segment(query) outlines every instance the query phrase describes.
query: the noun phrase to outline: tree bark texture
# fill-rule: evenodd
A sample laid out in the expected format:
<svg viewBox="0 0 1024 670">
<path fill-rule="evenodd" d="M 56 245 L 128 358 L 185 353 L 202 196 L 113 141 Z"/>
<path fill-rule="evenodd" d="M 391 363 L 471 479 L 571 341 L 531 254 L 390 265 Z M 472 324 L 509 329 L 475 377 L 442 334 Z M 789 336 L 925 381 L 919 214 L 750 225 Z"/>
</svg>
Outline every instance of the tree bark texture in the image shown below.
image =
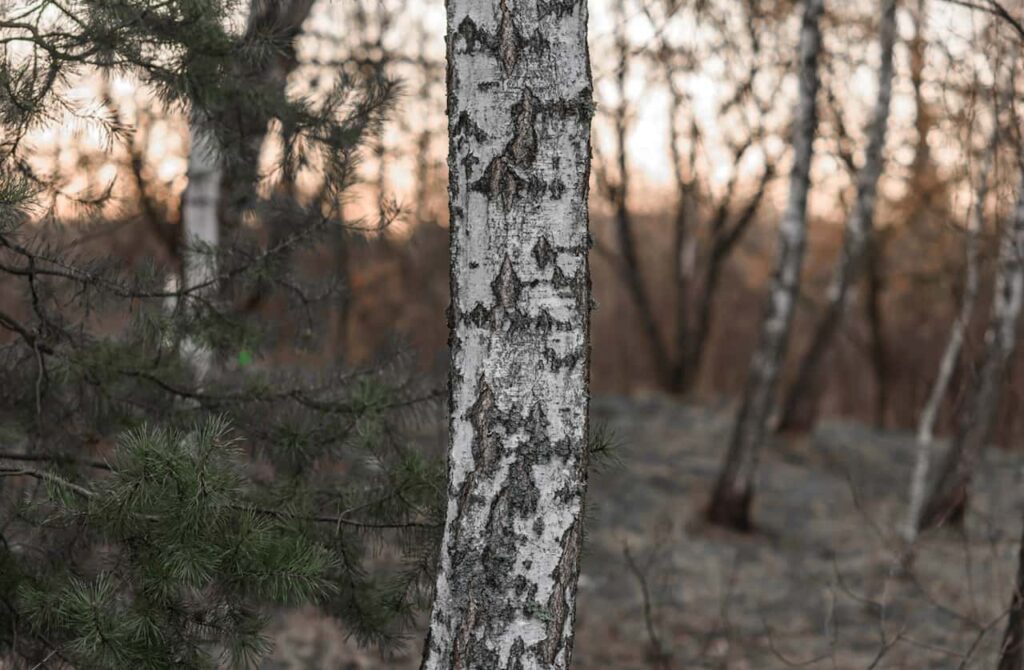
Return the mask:
<svg viewBox="0 0 1024 670">
<path fill-rule="evenodd" d="M 182 289 L 203 286 L 199 292 L 208 294 L 215 291 L 214 281 L 218 273 L 216 257 L 219 241 L 218 204 L 219 200 L 219 188 L 222 172 L 220 157 L 213 138 L 200 119 L 194 118 L 189 125 L 191 144 L 188 157 L 187 168 L 188 183 L 183 195 L 182 217 L 184 249 L 182 259 Z M 182 351 L 198 379 L 205 377 L 212 363 L 212 351 L 192 338 L 187 338 L 182 344 Z M 187 308 L 189 298 L 184 301 Z"/>
<path fill-rule="evenodd" d="M 878 181 L 884 166 L 883 158 L 894 74 L 893 52 L 897 37 L 896 22 L 896 0 L 882 0 L 882 14 L 879 27 L 879 38 L 881 59 L 878 77 L 878 95 L 872 119 L 867 130 L 868 141 L 863 165 L 858 172 L 856 199 L 845 229 L 841 255 L 829 288 L 826 307 L 813 332 L 811 343 L 800 364 L 797 375 L 784 402 L 778 427 L 780 431 L 804 432 L 812 429 L 816 421 L 826 375 L 824 360 L 841 326 L 852 290 L 861 276 L 872 233 Z"/>
<path fill-rule="evenodd" d="M 758 347 L 753 356 L 741 406 L 737 417 L 726 458 L 706 514 L 710 522 L 743 530 L 751 528 L 750 507 L 759 450 L 764 437 L 766 423 L 775 399 L 779 368 L 784 360 L 798 291 L 806 236 L 806 213 L 814 139 L 817 125 L 817 94 L 819 87 L 818 61 L 821 48 L 820 20 L 824 10 L 824 0 L 805 0 L 799 43 L 799 96 L 792 138 L 793 157 L 787 206 L 780 224 L 778 256 Z"/>
<path fill-rule="evenodd" d="M 449 0 L 447 7 L 450 244 L 451 256 L 450 347 L 451 351 L 448 507 L 433 608 L 422 667 L 426 669 L 569 668 L 571 660 L 576 586 L 581 540 L 588 426 L 589 328 L 590 295 L 587 216 L 592 94 L 586 35 L 586 0 Z"/>
<path fill-rule="evenodd" d="M 926 530 L 948 522 L 957 523 L 962 519 L 966 506 L 969 485 L 977 461 L 990 436 L 1000 402 L 1003 379 L 1016 342 L 1018 324 L 1024 291 L 1024 175 L 1022 174 L 1015 211 L 1000 235 L 998 264 L 992 311 L 985 337 L 985 352 L 969 403 L 965 406 L 954 441 L 939 470 L 939 475 L 922 509 L 918 522 L 918 530 Z"/>
</svg>

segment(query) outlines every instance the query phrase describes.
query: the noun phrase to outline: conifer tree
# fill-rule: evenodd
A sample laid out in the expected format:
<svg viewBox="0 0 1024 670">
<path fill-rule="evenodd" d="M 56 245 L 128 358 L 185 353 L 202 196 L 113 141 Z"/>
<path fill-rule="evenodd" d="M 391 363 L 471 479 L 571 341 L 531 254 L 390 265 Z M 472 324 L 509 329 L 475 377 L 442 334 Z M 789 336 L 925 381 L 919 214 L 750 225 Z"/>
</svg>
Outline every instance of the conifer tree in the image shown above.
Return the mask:
<svg viewBox="0 0 1024 670">
<path fill-rule="evenodd" d="M 294 100 L 278 82 L 237 77 L 237 67 L 277 53 L 275 31 L 232 31 L 234 4 L 221 0 L 44 0 L 0 10 L 0 255 L 0 511 L 0 661 L 31 667 L 44 661 L 85 668 L 215 667 L 252 664 L 267 648 L 261 633 L 271 606 L 313 602 L 340 619 L 360 641 L 387 646 L 397 642 L 428 594 L 442 509 L 439 466 L 403 442 L 403 430 L 430 392 L 397 365 L 386 362 L 360 370 L 275 365 L 271 349 L 283 339 L 316 345 L 317 309 L 337 291 L 291 269 L 289 255 L 312 246 L 338 224 L 337 204 L 353 181 L 359 152 L 393 105 L 395 84 L 383 78 L 340 77 L 323 95 Z M 240 130 L 226 109 L 243 99 L 265 119 L 288 127 L 293 139 L 281 159 L 291 169 L 316 170 L 328 206 L 294 195 L 288 203 L 256 199 L 249 207 L 264 221 L 288 216 L 288 233 L 268 245 L 223 237 L 215 247 L 186 240 L 189 261 L 204 271 L 168 288 L 170 268 L 151 261 L 128 265 L 103 245 L 122 222 L 109 220 L 114 192 L 70 194 L 32 159 L 31 130 L 73 113 L 120 143 L 132 130 L 106 120 L 68 92 L 96 72 L 130 78 L 183 118 L 202 121 L 203 142 L 227 165 L 238 158 Z M 270 291 L 290 317 L 276 320 L 238 310 L 236 296 Z M 58 200 L 77 204 L 73 223 L 51 204 Z M 221 365 L 197 369 L 192 353 L 198 350 Z M 393 558 L 387 571 L 371 554 Z"/>
</svg>

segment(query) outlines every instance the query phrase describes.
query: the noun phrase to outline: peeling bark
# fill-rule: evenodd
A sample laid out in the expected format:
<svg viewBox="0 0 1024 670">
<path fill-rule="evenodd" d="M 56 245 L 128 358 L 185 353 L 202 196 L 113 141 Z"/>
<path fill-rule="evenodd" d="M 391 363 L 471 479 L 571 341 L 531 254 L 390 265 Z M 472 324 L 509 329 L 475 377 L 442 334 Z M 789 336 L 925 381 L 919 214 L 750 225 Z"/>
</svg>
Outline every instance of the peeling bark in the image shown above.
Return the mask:
<svg viewBox="0 0 1024 670">
<path fill-rule="evenodd" d="M 973 394 L 965 408 L 951 448 L 947 454 L 918 520 L 919 531 L 950 523 L 960 523 L 965 512 L 969 486 L 977 460 L 990 437 L 999 404 L 1007 365 L 1015 347 L 1019 317 L 1024 295 L 1024 174 L 1022 174 L 1015 211 L 1010 221 L 1004 226 L 1000 239 L 998 266 L 992 312 L 986 333 L 984 358 L 973 389 Z"/>
<path fill-rule="evenodd" d="M 790 178 L 790 188 L 787 206 L 780 224 L 778 257 L 758 348 L 753 355 L 741 407 L 738 414 L 725 462 L 716 485 L 707 514 L 709 522 L 745 531 L 751 528 L 750 507 L 759 450 L 764 437 L 767 420 L 775 397 L 779 369 L 784 359 L 799 285 L 806 235 L 806 212 L 814 138 L 817 126 L 817 94 L 819 86 L 818 62 L 821 49 L 821 19 L 824 9 L 824 0 L 805 0 L 799 45 L 799 97 L 792 139 L 794 157 Z"/>
<path fill-rule="evenodd" d="M 568 668 L 570 664 L 585 482 L 588 409 L 590 291 L 587 220 L 592 94 L 586 35 L 586 0 L 540 3 L 530 0 L 448 0 L 448 82 L 450 242 L 451 248 L 449 501 L 434 603 L 422 666 L 426 669 Z"/>
<path fill-rule="evenodd" d="M 965 261 L 963 293 L 957 315 L 952 325 L 949 337 L 940 362 L 938 372 L 920 417 L 916 435 L 915 462 L 910 482 L 908 511 L 904 527 L 904 538 L 909 545 L 914 543 L 917 532 L 917 521 L 923 505 L 931 459 L 935 422 L 960 357 L 967 330 L 973 314 L 979 287 L 978 236 L 984 227 L 985 205 L 988 195 L 990 177 L 998 144 L 998 114 L 993 114 L 994 129 L 979 171 L 972 208 L 964 238 Z"/>
<path fill-rule="evenodd" d="M 826 376 L 825 358 L 841 326 L 851 294 L 862 273 L 873 233 L 873 220 L 877 194 L 877 184 L 884 167 L 884 150 L 894 75 L 893 51 L 897 37 L 896 24 L 896 0 L 882 0 L 882 13 L 879 29 L 881 59 L 878 77 L 878 95 L 872 119 L 867 131 L 868 141 L 863 165 L 858 172 L 855 204 L 846 224 L 841 255 L 829 288 L 827 305 L 813 333 L 810 346 L 802 360 L 796 377 L 784 402 L 778 427 L 780 431 L 807 432 L 816 422 Z"/>
</svg>

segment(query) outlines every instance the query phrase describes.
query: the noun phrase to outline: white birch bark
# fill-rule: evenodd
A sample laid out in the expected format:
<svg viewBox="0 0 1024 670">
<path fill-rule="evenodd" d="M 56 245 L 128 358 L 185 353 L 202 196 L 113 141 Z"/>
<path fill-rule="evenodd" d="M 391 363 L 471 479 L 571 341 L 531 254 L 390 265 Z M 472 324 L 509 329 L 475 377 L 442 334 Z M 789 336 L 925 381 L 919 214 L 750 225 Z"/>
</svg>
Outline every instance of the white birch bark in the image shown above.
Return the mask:
<svg viewBox="0 0 1024 670">
<path fill-rule="evenodd" d="M 182 271 L 182 286 L 185 291 L 191 291 L 196 287 L 201 287 L 195 294 L 209 294 L 214 288 L 212 284 L 217 274 L 216 254 L 219 242 L 218 203 L 222 170 L 221 163 L 213 138 L 200 120 L 194 118 L 189 125 L 191 142 L 187 167 L 188 182 L 183 196 L 182 209 L 183 240 Z M 182 343 L 182 353 L 199 381 L 208 374 L 212 361 L 212 351 L 190 335 Z M 186 292 L 185 307 L 194 296 Z"/>
<path fill-rule="evenodd" d="M 879 27 L 880 61 L 876 104 L 868 128 L 864 162 L 857 173 L 857 192 L 853 208 L 847 219 L 841 255 L 827 292 L 827 305 L 812 337 L 811 345 L 801 362 L 796 378 L 784 403 L 779 423 L 779 430 L 807 430 L 813 427 L 821 397 L 820 382 L 825 376 L 824 358 L 840 327 L 853 290 L 862 273 L 865 257 L 872 235 L 877 196 L 877 185 L 884 167 L 884 152 L 894 76 L 893 53 L 897 37 L 896 22 L 896 0 L 881 0 L 882 12 Z"/>
<path fill-rule="evenodd" d="M 449 0 L 447 7 L 451 304 L 450 438 L 448 464 L 448 508 L 432 615 L 422 667 L 431 670 L 570 667 L 586 467 L 590 297 L 587 220 L 592 95 L 586 36 L 586 0 Z"/>
<path fill-rule="evenodd" d="M 957 315 L 952 325 L 949 337 L 941 359 L 937 375 L 921 414 L 916 432 L 915 459 L 910 482 L 907 514 L 903 530 L 904 540 L 911 546 L 916 539 L 918 518 L 924 502 L 928 474 L 930 469 L 935 425 L 939 411 L 961 354 L 966 333 L 972 317 L 979 287 L 978 248 L 978 237 L 984 226 L 985 213 L 984 209 L 988 194 L 990 176 L 997 148 L 998 128 L 998 115 L 994 113 L 994 128 L 979 170 L 975 192 L 964 240 L 965 260 L 963 293 Z"/>
<path fill-rule="evenodd" d="M 1004 224 L 1000 239 L 998 264 L 992 312 L 986 333 L 984 358 L 970 399 L 963 412 L 957 433 L 939 471 L 939 475 L 918 517 L 918 531 L 962 519 L 976 462 L 990 436 L 1000 402 L 1006 367 L 1016 345 L 1018 323 L 1024 298 L 1024 172 L 1022 172 L 1014 215 Z"/>
<path fill-rule="evenodd" d="M 741 406 L 737 418 L 726 458 L 707 512 L 709 522 L 747 530 L 751 525 L 749 511 L 759 451 L 775 396 L 779 370 L 784 359 L 799 286 L 806 236 L 806 213 L 814 139 L 817 126 L 817 94 L 819 86 L 818 63 L 821 47 L 820 21 L 824 10 L 824 0 L 805 0 L 799 44 L 799 96 L 792 136 L 793 156 L 788 203 L 780 224 L 778 257 L 758 347 L 753 356 Z"/>
</svg>

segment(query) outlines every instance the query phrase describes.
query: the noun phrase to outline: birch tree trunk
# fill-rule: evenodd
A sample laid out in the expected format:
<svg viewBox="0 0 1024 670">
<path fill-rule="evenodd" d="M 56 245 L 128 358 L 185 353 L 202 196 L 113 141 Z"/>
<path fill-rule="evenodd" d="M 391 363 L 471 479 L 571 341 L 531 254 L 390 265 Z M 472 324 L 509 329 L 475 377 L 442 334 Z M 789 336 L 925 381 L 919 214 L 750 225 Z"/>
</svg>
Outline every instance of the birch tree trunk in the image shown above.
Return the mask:
<svg viewBox="0 0 1024 670">
<path fill-rule="evenodd" d="M 586 35 L 586 0 L 449 0 L 447 7 L 451 304 L 450 440 L 448 462 L 448 507 L 431 622 L 422 665 L 425 669 L 565 668 L 570 667 L 586 468 L 590 296 L 587 219 L 592 94 Z"/>
<path fill-rule="evenodd" d="M 960 523 L 966 508 L 968 489 L 976 462 L 989 439 L 1000 401 L 1004 375 L 1016 342 L 1017 330 L 1024 290 L 1024 174 L 1022 173 L 1014 215 L 1004 226 L 1000 239 L 998 266 L 992 312 L 986 334 L 984 359 L 974 386 L 973 394 L 961 417 L 961 422 L 951 448 L 948 452 L 918 520 L 918 531 L 925 530 L 947 523 Z"/>
<path fill-rule="evenodd" d="M 886 287 L 885 278 L 886 249 L 890 238 L 889 231 L 874 230 L 872 234 L 865 252 L 866 278 L 866 294 L 864 302 L 865 315 L 868 321 L 870 337 L 869 346 L 870 363 L 875 385 L 875 393 L 873 413 L 873 422 L 877 431 L 885 429 L 886 410 L 889 406 L 890 383 L 890 356 L 885 336 L 885 317 L 882 305 Z"/>
<path fill-rule="evenodd" d="M 181 285 L 186 288 L 211 283 L 218 274 L 216 256 L 221 235 L 220 224 L 231 202 L 254 192 L 260 153 L 266 134 L 269 118 L 258 110 L 240 109 L 233 115 L 236 128 L 239 154 L 229 159 L 216 149 L 214 139 L 207 122 L 194 115 L 189 124 L 191 144 L 187 165 L 188 183 L 182 202 L 182 238 L 184 245 Z M 259 73 L 259 80 L 270 79 L 273 83 L 273 95 L 283 97 L 287 75 L 297 66 L 294 41 L 315 0 L 251 0 L 247 20 L 247 33 L 272 32 L 280 48 Z M 182 344 L 184 354 L 199 379 L 206 377 L 212 362 L 212 352 L 193 338 L 187 338 Z M 247 63 L 238 63 L 239 71 L 252 66 Z M 215 288 L 211 286 L 199 292 L 209 293 Z"/>
<path fill-rule="evenodd" d="M 806 236 L 806 213 L 814 139 L 817 125 L 817 94 L 819 86 L 818 63 L 821 46 L 820 20 L 824 10 L 824 0 L 805 0 L 799 45 L 799 97 L 792 139 L 794 154 L 787 207 L 780 223 L 778 257 L 759 344 L 752 359 L 747 383 L 724 465 L 717 482 L 707 514 L 709 522 L 744 530 L 751 528 L 750 509 L 759 450 L 764 436 L 767 419 L 774 401 L 779 369 L 784 360 L 798 291 Z"/>
<path fill-rule="evenodd" d="M 775 174 L 775 166 L 769 163 L 765 168 L 758 182 L 757 189 L 732 223 L 727 228 L 725 220 L 716 216 L 711 225 L 712 232 L 707 261 L 702 273 L 702 280 L 697 298 L 693 330 L 687 336 L 687 343 L 680 342 L 680 349 L 682 358 L 679 391 L 685 394 L 690 393 L 698 381 L 705 358 L 704 353 L 715 318 L 715 306 L 724 270 L 732 252 L 752 223 L 767 192 L 768 186 Z"/>
<path fill-rule="evenodd" d="M 220 156 L 216 148 L 214 139 L 200 119 L 193 118 L 189 125 L 191 143 L 187 165 L 188 182 L 183 197 L 182 208 L 183 244 L 181 285 L 185 291 L 201 286 L 195 294 L 210 294 L 215 288 L 212 284 L 218 273 L 216 257 L 219 241 L 218 202 L 222 172 Z M 189 336 L 182 342 L 182 353 L 199 381 L 208 374 L 212 361 L 212 353 L 206 346 Z M 192 295 L 186 294 L 184 306 L 188 309 L 188 303 Z"/>
<path fill-rule="evenodd" d="M 878 181 L 884 166 L 883 156 L 894 75 L 893 52 L 896 39 L 896 0 L 882 0 L 882 14 L 879 27 L 880 61 L 878 80 L 878 95 L 872 119 L 867 131 L 868 139 L 864 162 L 858 173 L 856 199 L 845 229 L 841 255 L 828 291 L 828 304 L 814 331 L 810 346 L 802 360 L 797 375 L 784 402 L 778 427 L 779 431 L 809 431 L 816 421 L 825 374 L 824 359 L 842 323 L 852 290 L 861 275 L 872 232 Z"/>
<path fill-rule="evenodd" d="M 938 373 L 920 417 L 916 435 L 915 461 L 909 489 L 907 518 L 904 527 L 904 540 L 911 546 L 917 538 L 917 523 L 924 500 L 928 474 L 930 468 L 935 424 L 943 401 L 961 355 L 967 329 L 972 317 L 979 287 L 978 250 L 978 237 L 984 226 L 984 210 L 989 188 L 989 181 L 997 145 L 998 132 L 994 129 L 979 171 L 972 209 L 964 239 L 965 256 L 964 285 L 960 306 L 939 365 Z M 994 115 L 994 128 L 998 128 L 998 116 Z"/>
<path fill-rule="evenodd" d="M 690 342 L 690 325 L 688 317 L 690 308 L 690 296 L 696 241 L 693 231 L 697 210 L 695 167 L 699 131 L 695 118 L 690 121 L 690 144 L 685 163 L 680 147 L 681 139 L 677 121 L 686 96 L 672 78 L 672 69 L 667 67 L 666 78 L 671 98 L 669 124 L 669 145 L 677 196 L 673 227 L 672 264 L 676 295 L 675 308 L 675 341 L 676 361 L 672 368 L 668 389 L 675 391 L 685 391 L 687 382 L 694 377 L 689 367 L 690 360 L 686 355 Z"/>
</svg>

